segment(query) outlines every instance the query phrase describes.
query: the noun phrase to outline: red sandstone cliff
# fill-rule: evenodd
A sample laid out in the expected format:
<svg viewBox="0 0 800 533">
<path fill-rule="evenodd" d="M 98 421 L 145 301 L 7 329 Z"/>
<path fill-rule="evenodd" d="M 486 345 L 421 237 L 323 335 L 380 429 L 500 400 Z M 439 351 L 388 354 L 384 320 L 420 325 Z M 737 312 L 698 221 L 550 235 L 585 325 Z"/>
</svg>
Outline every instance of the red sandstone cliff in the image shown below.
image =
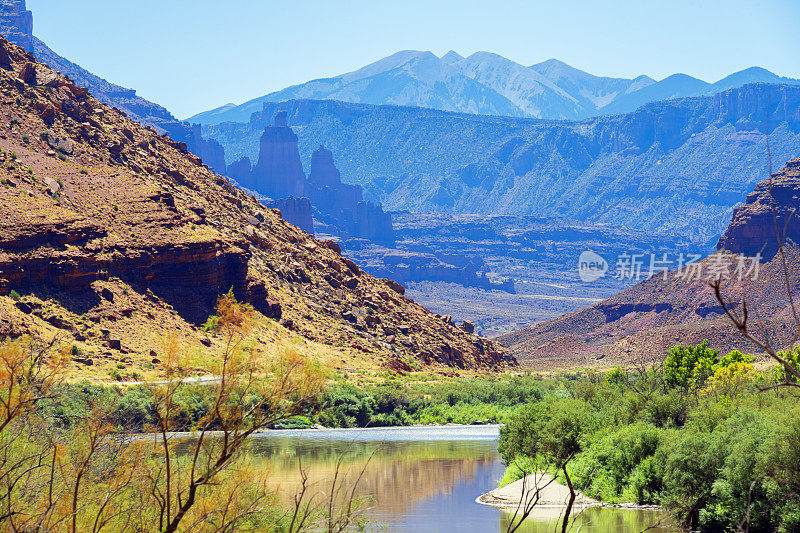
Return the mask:
<svg viewBox="0 0 800 533">
<path fill-rule="evenodd" d="M 717 249 L 750 255 L 761 253 L 766 259 L 771 259 L 778 250 L 778 234 L 784 242 L 789 241 L 800 245 L 800 221 L 797 211 L 800 206 L 800 158 L 788 162 L 785 168 L 774 174 L 768 179 L 758 184 L 753 192 L 748 195 L 745 203 L 735 209 L 731 223 L 717 245 Z"/>
</svg>

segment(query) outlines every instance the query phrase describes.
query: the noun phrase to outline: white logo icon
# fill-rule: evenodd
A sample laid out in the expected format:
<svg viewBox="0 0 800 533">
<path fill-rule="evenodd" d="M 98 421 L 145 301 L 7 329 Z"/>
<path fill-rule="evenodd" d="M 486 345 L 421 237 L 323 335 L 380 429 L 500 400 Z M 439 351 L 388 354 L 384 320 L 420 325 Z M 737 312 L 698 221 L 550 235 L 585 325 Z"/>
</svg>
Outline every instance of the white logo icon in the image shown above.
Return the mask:
<svg viewBox="0 0 800 533">
<path fill-rule="evenodd" d="M 578 269 L 579 276 L 582 281 L 587 283 L 595 281 L 605 276 L 609 268 L 608 262 L 600 255 L 592 251 L 585 251 L 579 256 Z"/>
</svg>

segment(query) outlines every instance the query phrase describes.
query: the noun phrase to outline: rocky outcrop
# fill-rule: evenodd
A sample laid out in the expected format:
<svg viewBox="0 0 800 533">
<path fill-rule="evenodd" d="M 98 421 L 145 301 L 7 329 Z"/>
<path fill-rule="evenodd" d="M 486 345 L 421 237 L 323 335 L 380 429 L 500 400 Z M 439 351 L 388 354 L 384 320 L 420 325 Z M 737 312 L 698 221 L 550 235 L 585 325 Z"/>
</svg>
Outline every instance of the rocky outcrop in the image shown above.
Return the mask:
<svg viewBox="0 0 800 533">
<path fill-rule="evenodd" d="M 268 203 L 268 207 L 279 210 L 284 220 L 301 229 L 310 235 L 314 236 L 314 225 L 311 201 L 307 198 L 298 198 L 290 197 L 276 200 Z"/>
<path fill-rule="evenodd" d="M 392 368 L 395 362 L 413 359 L 425 364 L 470 368 L 499 368 L 513 362 L 499 345 L 448 324 L 396 291 L 392 284 L 371 277 L 343 255 L 334 243 L 319 242 L 213 172 L 183 144 L 132 121 L 120 111 L 103 104 L 65 77 L 34 61 L 23 50 L 0 38 L 0 56 L 9 59 L 0 69 L 0 113 L 9 120 L 0 122 L 0 153 L 5 160 L 0 167 L 0 336 L 29 334 L 60 339 L 98 357 L 107 365 L 99 377 L 135 356 L 151 365 L 153 347 L 177 335 L 201 342 L 208 348 L 216 343 L 197 327 L 213 312 L 214 299 L 230 290 L 268 317 L 281 319 L 279 323 L 263 321 L 257 349 L 271 351 L 302 336 L 313 351 L 322 347 L 338 361 Z M 58 154 L 49 142 L 61 147 Z"/>
<path fill-rule="evenodd" d="M 361 187 L 356 185 L 349 185 L 342 183 L 340 173 L 335 165 L 332 152 L 321 146 L 312 153 L 310 172 L 308 181 L 310 197 L 315 207 L 323 213 L 331 214 L 352 208 L 363 201 L 363 192 Z"/>
<path fill-rule="evenodd" d="M 274 199 L 286 198 L 291 196 L 299 198 L 306 196 L 306 181 L 299 153 L 297 135 L 288 127 L 286 113 L 278 113 L 274 119 L 274 125 L 265 128 L 260 140 L 260 147 L 257 165 L 253 167 L 249 179 L 241 185 Z"/>
<path fill-rule="evenodd" d="M 192 242 L 157 246 L 125 248 L 125 255 L 117 254 L 106 257 L 99 256 L 89 247 L 80 246 L 66 253 L 47 254 L 39 253 L 29 254 L 22 258 L 4 254 L 0 255 L 0 272 L 8 288 L 24 292 L 32 291 L 44 284 L 77 292 L 88 290 L 93 283 L 100 280 L 106 281 L 114 277 L 142 291 L 150 291 L 169 304 L 185 319 L 197 323 L 207 318 L 219 295 L 231 289 L 241 301 L 249 302 L 269 317 L 280 318 L 275 302 L 270 302 L 262 283 L 260 292 L 252 289 L 259 284 L 247 277 L 248 254 L 246 244 L 242 249 L 233 243 L 219 242 Z M 79 245 L 88 242 L 84 240 L 75 243 Z"/>
<path fill-rule="evenodd" d="M 265 128 L 260 140 L 260 148 L 257 164 L 249 170 L 250 160 L 246 157 L 230 165 L 227 170 L 229 176 L 243 187 L 269 199 L 267 205 L 278 207 L 286 219 L 313 235 L 313 224 L 305 198 L 309 199 L 315 215 L 328 231 L 342 239 L 365 239 L 382 244 L 393 244 L 395 239 L 391 216 L 383 211 L 380 206 L 364 201 L 362 187 L 342 183 L 340 174 L 334 163 L 333 153 L 321 146 L 312 154 L 310 173 L 307 180 L 301 163 L 297 136 L 288 125 L 286 112 L 275 114 L 274 125 Z"/>
<path fill-rule="evenodd" d="M 225 159 L 225 153 L 223 148 L 216 140 L 203 138 L 201 131 L 201 126 L 198 124 L 191 125 L 185 122 L 161 122 L 160 125 L 173 140 L 186 144 L 188 151 L 201 158 L 208 167 L 220 174 L 225 174 L 227 169 Z"/>
<path fill-rule="evenodd" d="M 328 187 L 335 189 L 342 185 L 340 172 L 335 166 L 332 152 L 321 146 L 312 153 L 309 180 L 310 184 L 316 188 L 321 188 Z M 359 194 L 357 201 L 361 201 L 362 197 Z"/>
<path fill-rule="evenodd" d="M 0 0 L 0 35 L 5 36 L 8 40 L 24 49 L 28 52 L 33 52 L 33 17 L 32 12 L 27 10 L 25 0 Z"/>
<path fill-rule="evenodd" d="M 759 253 L 768 260 L 776 254 L 779 247 L 778 238 L 780 234 L 782 242 L 800 244 L 800 220 L 797 215 L 800 204 L 800 158 L 788 162 L 785 168 L 774 174 L 768 179 L 758 184 L 753 192 L 748 195 L 745 203 L 734 210 L 732 221 L 717 245 L 717 249 L 753 256 Z"/>
<path fill-rule="evenodd" d="M 340 172 L 335 166 L 332 152 L 321 146 L 312 153 L 310 174 L 307 187 L 313 206 L 320 212 L 323 222 L 337 228 L 339 237 L 346 238 L 366 239 L 377 244 L 394 245 L 395 237 L 390 214 L 385 213 L 381 207 L 363 200 L 363 192 L 361 186 L 342 184 Z"/>
</svg>

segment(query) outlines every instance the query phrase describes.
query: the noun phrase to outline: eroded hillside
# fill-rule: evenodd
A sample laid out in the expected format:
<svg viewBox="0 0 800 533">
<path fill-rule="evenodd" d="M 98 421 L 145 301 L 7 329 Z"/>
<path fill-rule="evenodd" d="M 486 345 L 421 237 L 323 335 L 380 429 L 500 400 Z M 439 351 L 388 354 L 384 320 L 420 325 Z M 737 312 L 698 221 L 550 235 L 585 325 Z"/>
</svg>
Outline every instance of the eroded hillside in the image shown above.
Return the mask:
<svg viewBox="0 0 800 533">
<path fill-rule="evenodd" d="M 267 209 L 211 171 L 184 146 L 128 119 L 122 112 L 98 102 L 84 89 L 38 62 L 23 50 L 0 39 L 0 144 L 2 161 L 0 203 L 0 337 L 31 334 L 44 338 L 56 335 L 73 346 L 74 368 L 102 376 L 113 367 L 148 368 L 158 374 L 159 343 L 169 336 L 215 348 L 218 341 L 197 327 L 212 311 L 217 295 L 231 290 L 271 320 L 258 335 L 264 345 L 280 341 L 295 342 L 330 355 L 337 366 L 382 365 L 402 369 L 422 363 L 480 369 L 501 366 L 509 362 L 500 346 L 468 333 L 406 298 L 400 285 L 370 277 L 342 255 L 336 243 L 318 241 L 282 220 L 278 211 Z"/>
</svg>

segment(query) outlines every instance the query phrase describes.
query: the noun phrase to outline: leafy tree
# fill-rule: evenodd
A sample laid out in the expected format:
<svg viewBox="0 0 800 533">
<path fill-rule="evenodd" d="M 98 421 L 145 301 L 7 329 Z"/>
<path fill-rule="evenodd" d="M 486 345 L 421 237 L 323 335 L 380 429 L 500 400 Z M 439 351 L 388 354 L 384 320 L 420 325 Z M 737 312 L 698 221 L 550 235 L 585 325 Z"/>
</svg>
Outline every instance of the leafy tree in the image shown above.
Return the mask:
<svg viewBox="0 0 800 533">
<path fill-rule="evenodd" d="M 704 342 L 695 346 L 676 346 L 669 350 L 669 354 L 664 363 L 664 375 L 667 385 L 671 387 L 680 387 L 687 389 L 694 384 L 701 384 L 713 373 L 713 369 L 716 364 L 719 351 L 708 348 L 708 342 Z"/>
<path fill-rule="evenodd" d="M 567 531 L 571 511 L 577 494 L 567 467 L 570 461 L 584 449 L 586 435 L 597 429 L 597 420 L 589 404 L 585 401 L 574 399 L 564 399 L 553 401 L 543 401 L 525 406 L 511 422 L 502 428 L 499 449 L 500 453 L 507 465 L 512 463 L 518 456 L 541 457 L 545 463 L 563 474 L 570 494 L 562 523 L 562 533 Z"/>
</svg>

